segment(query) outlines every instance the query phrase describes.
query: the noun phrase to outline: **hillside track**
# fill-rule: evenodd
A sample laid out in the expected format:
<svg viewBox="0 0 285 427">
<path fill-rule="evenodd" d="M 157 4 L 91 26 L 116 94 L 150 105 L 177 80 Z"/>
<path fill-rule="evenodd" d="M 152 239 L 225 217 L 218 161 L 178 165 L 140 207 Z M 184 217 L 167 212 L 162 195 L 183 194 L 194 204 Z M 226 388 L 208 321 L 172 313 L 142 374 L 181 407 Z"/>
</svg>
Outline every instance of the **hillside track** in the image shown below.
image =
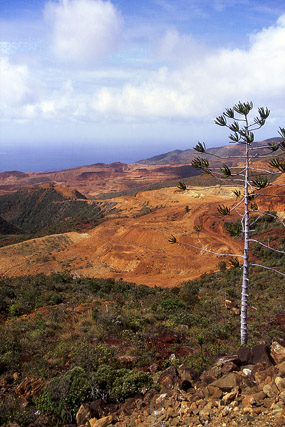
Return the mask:
<svg viewBox="0 0 285 427">
<path fill-rule="evenodd" d="M 218 204 L 232 202 L 232 188 L 213 187 L 208 189 L 196 187 L 182 192 L 175 188 L 167 188 L 139 193 L 135 196 L 124 196 L 112 200 L 117 203 L 115 212 L 108 220 L 86 233 L 68 233 L 49 236 L 20 243 L 0 249 L 0 274 L 9 276 L 66 271 L 82 276 L 122 279 L 151 286 L 174 287 L 184 281 L 198 277 L 204 273 L 218 269 L 217 265 L 221 258 L 183 244 L 199 245 L 194 225 L 200 225 L 202 229 L 200 237 L 205 249 L 220 253 L 241 253 L 241 241 L 233 239 L 225 231 L 223 224 L 224 219 L 219 217 L 217 210 Z M 172 244 L 168 241 L 171 235 L 175 235 L 180 244 Z"/>
</svg>

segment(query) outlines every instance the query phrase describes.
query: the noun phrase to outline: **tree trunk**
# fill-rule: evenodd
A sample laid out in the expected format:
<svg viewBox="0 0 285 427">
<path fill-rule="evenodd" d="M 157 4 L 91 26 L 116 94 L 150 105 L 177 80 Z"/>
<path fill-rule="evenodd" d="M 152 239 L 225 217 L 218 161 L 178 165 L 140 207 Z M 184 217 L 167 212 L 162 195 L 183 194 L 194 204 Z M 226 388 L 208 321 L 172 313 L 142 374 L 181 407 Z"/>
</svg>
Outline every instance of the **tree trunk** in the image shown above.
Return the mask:
<svg viewBox="0 0 285 427">
<path fill-rule="evenodd" d="M 246 161 L 245 170 L 244 193 L 244 248 L 243 277 L 242 281 L 241 304 L 241 345 L 247 344 L 248 337 L 247 322 L 248 298 L 249 271 L 249 205 L 248 207 L 249 199 L 248 189 L 249 159 L 249 143 L 246 143 Z"/>
</svg>

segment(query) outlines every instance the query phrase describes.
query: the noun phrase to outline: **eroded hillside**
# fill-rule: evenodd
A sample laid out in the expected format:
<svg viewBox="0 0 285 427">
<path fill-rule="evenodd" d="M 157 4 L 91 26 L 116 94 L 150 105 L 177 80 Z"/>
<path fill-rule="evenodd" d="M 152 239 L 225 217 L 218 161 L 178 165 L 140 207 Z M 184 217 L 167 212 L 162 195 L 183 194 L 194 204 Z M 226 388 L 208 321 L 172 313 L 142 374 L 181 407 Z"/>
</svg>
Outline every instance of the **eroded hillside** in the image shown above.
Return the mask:
<svg viewBox="0 0 285 427">
<path fill-rule="evenodd" d="M 219 253 L 242 251 L 240 241 L 232 239 L 224 229 L 222 219 L 217 216 L 217 204 L 229 202 L 232 198 L 232 188 L 215 187 L 203 190 L 197 187 L 181 192 L 175 187 L 140 193 L 132 197 L 122 197 L 112 200 L 116 203 L 116 211 L 108 220 L 86 233 L 64 233 L 30 240 L 0 249 L 1 262 L 0 267 L 0 274 L 5 275 L 35 274 L 41 272 L 48 273 L 69 270 L 80 276 L 122 278 L 126 280 L 153 286 L 158 285 L 166 287 L 176 285 L 185 280 L 197 277 L 206 272 L 217 269 L 217 264 L 220 258 L 183 245 L 172 245 L 168 240 L 171 235 L 176 235 L 180 242 L 199 245 L 194 225 L 202 226 L 201 238 L 206 248 Z"/>
</svg>

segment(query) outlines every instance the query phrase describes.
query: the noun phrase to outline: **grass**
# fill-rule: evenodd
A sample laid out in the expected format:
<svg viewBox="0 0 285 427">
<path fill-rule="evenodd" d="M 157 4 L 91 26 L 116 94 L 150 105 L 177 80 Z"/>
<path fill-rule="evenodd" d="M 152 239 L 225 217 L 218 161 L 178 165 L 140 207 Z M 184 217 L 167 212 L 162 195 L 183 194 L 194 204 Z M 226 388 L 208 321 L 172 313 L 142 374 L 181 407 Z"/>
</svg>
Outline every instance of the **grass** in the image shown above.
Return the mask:
<svg viewBox="0 0 285 427">
<path fill-rule="evenodd" d="M 118 402 L 139 391 L 142 386 L 153 387 L 153 380 L 148 369 L 151 365 L 157 364 L 158 372 L 171 365 L 178 365 L 182 363 L 200 373 L 220 356 L 235 351 L 239 345 L 239 316 L 241 284 L 241 268 L 229 268 L 223 264 L 221 271 L 204 275 L 199 279 L 186 282 L 178 287 L 170 289 L 157 287 L 153 288 L 111 279 L 75 278 L 68 274 L 56 274 L 0 279 L 0 379 L 10 378 L 15 371 L 20 374 L 19 379 L 13 382 L 4 394 L 0 409 L 0 425 L 13 421 L 24 427 L 30 424 L 37 409 L 47 414 L 49 426 L 59 426 L 74 420 L 75 410 L 83 400 L 91 400 L 95 398 L 90 391 L 96 389 L 99 398 L 104 395 L 109 402 Z M 262 340 L 269 343 L 274 336 L 282 336 L 284 332 L 277 321 L 277 315 L 284 312 L 284 286 L 279 276 L 271 271 L 255 268 L 251 270 L 249 296 L 249 345 L 254 344 Z M 27 376 L 44 378 L 47 385 L 41 397 L 30 401 L 27 409 L 23 410 L 15 393 L 16 385 Z M 284 269 L 284 255 L 273 253 L 263 248 L 253 246 L 253 256 L 258 256 L 262 263 Z M 284 238 L 280 237 L 280 231 L 264 220 L 259 225 L 276 247 L 284 248 Z M 57 403 L 59 397 L 69 403 L 62 409 Z M 121 356 L 128 356 L 132 362 L 124 362 Z M 231 300 L 231 305 L 235 310 L 227 307 L 226 300 Z M 169 356 L 175 353 L 175 358 Z"/>
</svg>

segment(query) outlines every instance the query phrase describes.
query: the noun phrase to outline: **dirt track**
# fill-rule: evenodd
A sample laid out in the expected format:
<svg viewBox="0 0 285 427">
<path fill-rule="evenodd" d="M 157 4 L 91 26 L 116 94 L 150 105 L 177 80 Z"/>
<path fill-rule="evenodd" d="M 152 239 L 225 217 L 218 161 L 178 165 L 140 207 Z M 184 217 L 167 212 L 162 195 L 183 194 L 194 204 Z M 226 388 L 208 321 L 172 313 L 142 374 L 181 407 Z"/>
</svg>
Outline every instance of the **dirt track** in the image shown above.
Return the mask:
<svg viewBox="0 0 285 427">
<path fill-rule="evenodd" d="M 116 200 L 119 212 L 102 224 L 85 234 L 69 233 L 41 238 L 0 249 L 1 262 L 0 267 L 0 274 L 10 275 L 33 274 L 40 272 L 48 273 L 68 269 L 77 274 L 95 277 L 113 277 L 153 286 L 157 285 L 165 287 L 177 285 L 183 281 L 198 277 L 203 273 L 217 269 L 217 263 L 221 258 L 184 245 L 169 243 L 168 238 L 174 234 L 179 242 L 199 245 L 197 234 L 193 228 L 195 224 L 203 227 L 200 236 L 205 248 L 220 253 L 232 252 L 241 253 L 241 243 L 229 237 L 222 225 L 223 219 L 219 218 L 217 207 L 219 203 L 231 204 L 232 200 L 232 188 L 215 188 L 207 189 L 195 188 L 184 192 L 171 188 L 139 193 L 134 197 L 121 197 Z M 186 213 L 186 206 L 190 208 Z"/>
</svg>

